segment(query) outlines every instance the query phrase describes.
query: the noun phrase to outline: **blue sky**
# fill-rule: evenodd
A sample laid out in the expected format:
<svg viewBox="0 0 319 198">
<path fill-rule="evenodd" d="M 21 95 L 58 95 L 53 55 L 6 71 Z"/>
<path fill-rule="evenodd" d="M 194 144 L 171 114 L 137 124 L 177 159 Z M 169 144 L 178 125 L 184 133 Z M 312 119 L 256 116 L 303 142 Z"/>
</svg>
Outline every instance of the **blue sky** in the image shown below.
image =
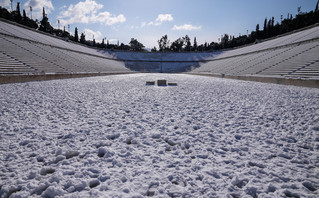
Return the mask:
<svg viewBox="0 0 319 198">
<path fill-rule="evenodd" d="M 42 19 L 42 7 L 45 7 L 51 25 L 58 28 L 58 20 L 60 20 L 60 28 L 70 25 L 71 34 L 77 26 L 80 33 L 85 32 L 87 40 L 94 37 L 98 42 L 105 38 L 111 41 L 109 43 L 115 43 L 119 40 L 120 43 L 128 44 L 131 38 L 135 38 L 149 48 L 157 46 L 157 42 L 163 35 L 167 34 L 170 41 L 173 41 L 188 34 L 192 40 L 196 35 L 198 44 L 206 42 L 217 42 L 221 35 L 226 33 L 235 36 L 242 35 L 255 29 L 257 23 L 262 28 L 265 17 L 275 17 L 275 21 L 280 21 L 281 14 L 285 18 L 289 12 L 295 17 L 299 6 L 302 12 L 307 12 L 314 10 L 317 0 L 207 0 L 99 0 L 20 0 L 13 0 L 13 8 L 15 9 L 17 2 L 21 2 L 21 11 L 24 7 L 30 17 L 30 4 L 33 9 L 33 19 L 37 18 Z M 10 0 L 0 0 L 0 6 L 11 9 Z"/>
</svg>

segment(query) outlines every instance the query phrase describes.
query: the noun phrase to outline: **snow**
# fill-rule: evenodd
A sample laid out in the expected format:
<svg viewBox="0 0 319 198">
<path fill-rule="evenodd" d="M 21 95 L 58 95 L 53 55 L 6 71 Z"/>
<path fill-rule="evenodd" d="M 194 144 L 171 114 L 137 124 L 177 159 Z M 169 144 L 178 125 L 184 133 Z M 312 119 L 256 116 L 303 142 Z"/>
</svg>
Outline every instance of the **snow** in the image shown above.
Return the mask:
<svg viewBox="0 0 319 198">
<path fill-rule="evenodd" d="M 0 85 L 0 197 L 166 197 L 318 197 L 319 177 L 319 89 L 304 88 L 179 74 L 131 74 L 124 75 Z M 145 85 L 145 81 L 156 81 L 163 78 L 170 82 L 176 82 L 177 86 L 153 86 Z"/>
</svg>

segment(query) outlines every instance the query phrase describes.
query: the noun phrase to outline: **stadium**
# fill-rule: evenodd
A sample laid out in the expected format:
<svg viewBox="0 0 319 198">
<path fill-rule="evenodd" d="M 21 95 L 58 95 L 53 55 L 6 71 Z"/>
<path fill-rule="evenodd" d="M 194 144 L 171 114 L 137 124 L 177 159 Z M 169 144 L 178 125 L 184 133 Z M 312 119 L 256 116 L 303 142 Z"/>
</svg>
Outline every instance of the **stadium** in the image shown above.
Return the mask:
<svg viewBox="0 0 319 198">
<path fill-rule="evenodd" d="M 0 197 L 318 197 L 319 179 L 319 30 L 318 24 L 253 44 L 228 50 L 205 52 L 140 52 L 107 50 L 90 47 L 41 32 L 1 19 L 0 26 Z M 157 86 L 158 80 L 165 80 L 165 86 Z"/>
</svg>

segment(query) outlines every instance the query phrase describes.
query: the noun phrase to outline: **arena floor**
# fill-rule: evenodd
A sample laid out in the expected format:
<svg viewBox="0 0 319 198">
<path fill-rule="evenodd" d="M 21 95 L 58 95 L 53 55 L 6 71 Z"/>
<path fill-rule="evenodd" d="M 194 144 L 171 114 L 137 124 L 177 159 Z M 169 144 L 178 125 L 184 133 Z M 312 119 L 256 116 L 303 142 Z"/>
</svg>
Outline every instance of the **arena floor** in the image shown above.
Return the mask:
<svg viewBox="0 0 319 198">
<path fill-rule="evenodd" d="M 179 74 L 131 74 L 124 75 L 58 80 L 0 85 L 0 197 L 51 197 L 55 196 L 72 197 L 241 197 L 318 197 L 319 179 L 319 89 L 288 86 Z M 145 85 L 146 81 L 154 81 L 165 78 L 168 82 L 177 83 L 177 86 L 160 86 Z"/>
</svg>

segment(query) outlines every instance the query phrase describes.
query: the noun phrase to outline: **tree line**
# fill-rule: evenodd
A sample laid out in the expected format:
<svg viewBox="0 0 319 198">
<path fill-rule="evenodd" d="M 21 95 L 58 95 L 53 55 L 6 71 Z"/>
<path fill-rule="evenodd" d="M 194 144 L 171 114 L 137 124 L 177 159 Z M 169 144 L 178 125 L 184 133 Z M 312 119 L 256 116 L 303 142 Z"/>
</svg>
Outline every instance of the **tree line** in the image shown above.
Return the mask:
<svg viewBox="0 0 319 198">
<path fill-rule="evenodd" d="M 172 42 L 169 40 L 167 35 L 165 35 L 157 41 L 158 45 L 158 49 L 155 47 L 150 51 L 155 52 L 180 52 L 203 51 L 208 51 L 219 50 L 237 47 L 253 43 L 257 43 L 261 40 L 271 38 L 283 34 L 318 23 L 319 21 L 319 0 L 318 1 L 314 10 L 307 13 L 301 12 L 301 7 L 298 7 L 298 14 L 294 17 L 289 13 L 285 19 L 282 14 L 280 23 L 275 21 L 275 17 L 265 18 L 262 31 L 259 24 L 256 25 L 256 29 L 249 34 L 247 29 L 247 35 L 240 35 L 237 37 L 226 34 L 222 35 L 219 42 L 204 43 L 199 45 L 195 36 L 192 44 L 191 39 L 187 34 L 185 37 L 179 38 Z M 31 15 L 30 19 L 26 14 L 26 12 L 23 8 L 22 16 L 20 10 L 20 3 L 18 2 L 15 10 L 10 12 L 6 9 L 0 6 L 0 17 L 47 33 L 53 34 L 60 37 L 87 45 L 99 48 L 106 49 L 133 51 L 146 51 L 145 46 L 134 38 L 127 44 L 120 43 L 114 44 L 110 44 L 108 40 L 102 39 L 101 43 L 95 41 L 95 39 L 91 40 L 86 40 L 84 32 L 79 35 L 77 26 L 75 28 L 74 35 L 71 35 L 69 31 L 66 31 L 64 25 L 63 30 L 53 28 L 50 24 L 44 8 L 43 9 L 42 20 L 40 21 L 32 19 L 32 7 L 30 7 Z"/>
</svg>

